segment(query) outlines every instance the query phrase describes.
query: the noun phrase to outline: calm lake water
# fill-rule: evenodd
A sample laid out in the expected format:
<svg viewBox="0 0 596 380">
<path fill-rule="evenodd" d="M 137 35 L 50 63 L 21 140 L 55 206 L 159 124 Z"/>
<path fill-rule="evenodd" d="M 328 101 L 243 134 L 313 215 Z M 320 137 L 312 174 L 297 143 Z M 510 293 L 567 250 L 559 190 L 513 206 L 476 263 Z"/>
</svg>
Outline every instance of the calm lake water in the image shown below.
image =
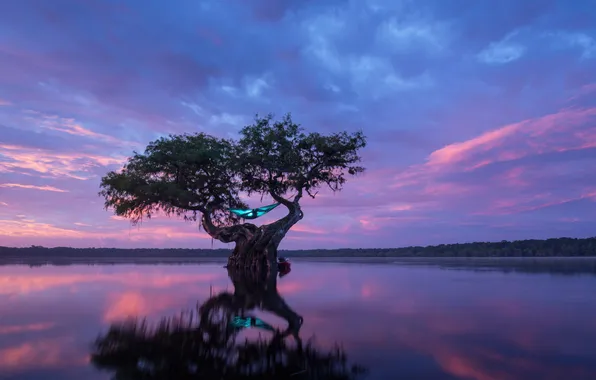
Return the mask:
<svg viewBox="0 0 596 380">
<path fill-rule="evenodd" d="M 509 379 L 596 379 L 596 277 L 592 271 L 575 275 L 568 269 L 567 274 L 547 273 L 553 266 L 528 272 L 511 271 L 512 265 L 500 265 L 494 259 L 489 266 L 459 260 L 456 266 L 422 262 L 372 263 L 294 262 L 291 273 L 277 280 L 277 289 L 289 307 L 304 318 L 299 337 L 305 340 L 315 335 L 314 345 L 323 352 L 338 343 L 343 346 L 349 363 L 360 365 L 368 370 L 361 379 L 472 379 L 476 380 Z M 112 325 L 130 316 L 147 317 L 150 322 L 179 314 L 222 292 L 234 292 L 234 287 L 221 263 L 183 265 L 80 265 L 35 267 L 0 265 L 0 379 L 111 379 L 115 372 L 98 369 L 89 363 L 93 342 Z M 258 311 L 257 316 L 275 326 L 286 327 L 283 318 Z"/>
</svg>

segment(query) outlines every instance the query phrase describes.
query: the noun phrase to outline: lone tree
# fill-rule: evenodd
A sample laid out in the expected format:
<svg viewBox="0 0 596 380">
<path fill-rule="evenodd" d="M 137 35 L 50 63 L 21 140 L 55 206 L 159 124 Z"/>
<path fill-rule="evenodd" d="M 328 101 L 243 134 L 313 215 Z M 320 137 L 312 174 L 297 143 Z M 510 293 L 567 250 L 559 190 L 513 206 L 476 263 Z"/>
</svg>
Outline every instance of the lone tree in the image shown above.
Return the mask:
<svg viewBox="0 0 596 380">
<path fill-rule="evenodd" d="M 151 142 L 143 153 L 134 152 L 121 171 L 112 171 L 102 178 L 100 195 L 104 197 L 106 209 L 112 208 L 115 214 L 129 219 L 135 224 L 159 211 L 191 221 L 199 220 L 205 231 L 213 238 L 225 243 L 235 242 L 235 247 L 227 265 L 235 267 L 257 267 L 263 264 L 270 266 L 277 259 L 277 248 L 289 229 L 305 216 L 299 203 L 304 194 L 314 198 L 320 188 L 326 186 L 334 192 L 341 190 L 348 177 L 363 172 L 364 168 L 357 165 L 361 160 L 358 151 L 366 145 L 366 139 L 362 132 L 350 133 L 344 132 L 329 134 L 307 133 L 287 115 L 277 122 L 272 116 L 256 117 L 254 123 L 241 129 L 239 140 L 218 138 L 203 133 L 174 135 Z M 287 215 L 273 223 L 257 226 L 251 223 L 242 223 L 242 219 L 228 210 L 235 208 L 249 208 L 241 198 L 240 194 L 268 196 L 288 209 Z"/>
</svg>

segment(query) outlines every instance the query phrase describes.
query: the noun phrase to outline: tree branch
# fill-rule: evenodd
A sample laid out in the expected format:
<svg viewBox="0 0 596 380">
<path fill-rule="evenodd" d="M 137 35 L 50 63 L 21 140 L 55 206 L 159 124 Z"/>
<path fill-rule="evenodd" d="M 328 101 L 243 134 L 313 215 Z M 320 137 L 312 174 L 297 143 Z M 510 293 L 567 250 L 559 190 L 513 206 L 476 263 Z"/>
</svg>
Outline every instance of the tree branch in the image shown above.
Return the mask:
<svg viewBox="0 0 596 380">
<path fill-rule="evenodd" d="M 295 204 L 291 201 L 284 198 L 276 194 L 274 190 L 271 188 L 269 188 L 269 192 L 272 198 L 277 202 L 284 205 L 285 206 L 291 211 L 295 208 Z"/>
<path fill-rule="evenodd" d="M 302 198 L 303 194 L 303 188 L 301 187 L 298 188 L 298 193 L 296 195 L 293 200 L 293 203 L 298 203 L 301 198 Z"/>
<path fill-rule="evenodd" d="M 207 212 L 206 208 L 202 206 L 199 205 L 195 206 L 187 205 L 183 205 L 175 201 L 171 201 L 170 203 L 175 207 L 183 210 L 192 211 L 197 211 L 203 213 L 203 214 Z"/>
<path fill-rule="evenodd" d="M 289 210 L 291 213 L 295 208 L 295 204 L 291 201 L 284 198 L 277 194 L 275 190 L 274 189 L 274 185 L 276 182 L 273 178 L 272 172 L 269 170 L 267 170 L 268 176 L 268 184 L 267 182 L 268 191 L 272 198 L 277 202 L 286 206 Z"/>
<path fill-rule="evenodd" d="M 214 237 L 217 233 L 217 227 L 213 223 L 212 219 L 211 218 L 210 212 L 202 212 L 202 215 L 201 224 L 205 230 L 210 236 Z"/>
</svg>

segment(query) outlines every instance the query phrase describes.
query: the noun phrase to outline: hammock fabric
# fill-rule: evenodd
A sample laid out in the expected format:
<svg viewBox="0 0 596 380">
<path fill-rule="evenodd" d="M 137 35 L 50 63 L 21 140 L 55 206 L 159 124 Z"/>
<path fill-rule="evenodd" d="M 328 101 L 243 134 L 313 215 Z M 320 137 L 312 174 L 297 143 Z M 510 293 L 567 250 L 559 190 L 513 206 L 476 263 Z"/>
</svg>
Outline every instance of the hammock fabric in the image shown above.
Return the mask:
<svg viewBox="0 0 596 380">
<path fill-rule="evenodd" d="M 281 203 L 277 203 L 270 205 L 252 209 L 229 209 L 229 211 L 235 214 L 244 219 L 255 219 L 259 217 L 264 215 L 278 206 Z"/>
</svg>

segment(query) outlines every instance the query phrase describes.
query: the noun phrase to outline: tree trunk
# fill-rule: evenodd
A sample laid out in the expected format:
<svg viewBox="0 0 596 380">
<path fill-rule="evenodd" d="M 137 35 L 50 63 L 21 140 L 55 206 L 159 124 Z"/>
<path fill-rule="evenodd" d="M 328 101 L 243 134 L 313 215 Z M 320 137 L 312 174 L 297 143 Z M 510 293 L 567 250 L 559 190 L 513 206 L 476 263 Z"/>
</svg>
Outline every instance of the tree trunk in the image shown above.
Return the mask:
<svg viewBox="0 0 596 380">
<path fill-rule="evenodd" d="M 282 198 L 274 196 L 277 201 L 285 205 L 289 211 L 286 216 L 270 224 L 259 226 L 249 223 L 223 227 L 218 227 L 213 224 L 209 212 L 203 213 L 202 224 L 206 232 L 213 238 L 225 243 L 235 242 L 234 250 L 228 260 L 228 267 L 235 269 L 250 270 L 256 272 L 264 271 L 268 272 L 273 268 L 277 271 L 277 253 L 279 244 L 291 227 L 304 217 L 297 199 L 292 202 Z"/>
</svg>

